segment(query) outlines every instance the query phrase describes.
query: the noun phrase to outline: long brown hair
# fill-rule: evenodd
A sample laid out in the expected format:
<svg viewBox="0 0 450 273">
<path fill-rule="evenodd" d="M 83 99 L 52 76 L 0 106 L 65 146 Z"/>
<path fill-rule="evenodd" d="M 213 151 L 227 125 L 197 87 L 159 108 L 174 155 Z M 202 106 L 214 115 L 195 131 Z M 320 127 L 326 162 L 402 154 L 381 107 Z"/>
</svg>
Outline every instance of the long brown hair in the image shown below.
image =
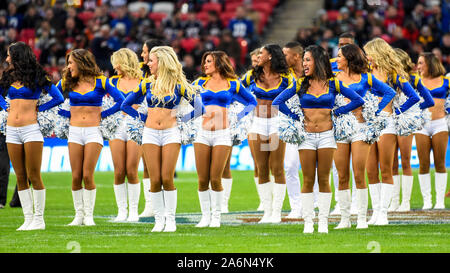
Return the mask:
<svg viewBox="0 0 450 273">
<path fill-rule="evenodd" d="M 64 84 L 64 90 L 72 91 L 77 85 L 81 77 L 82 78 L 94 78 L 102 75 L 102 72 L 96 63 L 94 55 L 89 51 L 85 49 L 76 49 L 69 52 L 66 56 L 66 66 L 62 72 L 62 77 Z M 67 66 L 69 61 L 70 55 L 75 63 L 76 63 L 79 73 L 78 77 L 72 77 L 72 76 Z"/>
<path fill-rule="evenodd" d="M 432 78 L 435 78 L 440 76 L 445 75 L 446 71 L 442 63 L 433 53 L 429 52 L 424 52 L 419 55 L 419 57 L 423 57 L 428 69 L 428 75 L 421 75 L 424 76 L 428 76 Z"/>
<path fill-rule="evenodd" d="M 224 51 L 208 51 L 203 54 L 201 64 L 202 73 L 206 76 L 204 68 L 204 65 L 208 56 L 212 56 L 213 60 L 214 60 L 215 66 L 221 76 L 226 79 L 236 79 L 238 78 L 236 74 L 228 56 Z"/>
</svg>

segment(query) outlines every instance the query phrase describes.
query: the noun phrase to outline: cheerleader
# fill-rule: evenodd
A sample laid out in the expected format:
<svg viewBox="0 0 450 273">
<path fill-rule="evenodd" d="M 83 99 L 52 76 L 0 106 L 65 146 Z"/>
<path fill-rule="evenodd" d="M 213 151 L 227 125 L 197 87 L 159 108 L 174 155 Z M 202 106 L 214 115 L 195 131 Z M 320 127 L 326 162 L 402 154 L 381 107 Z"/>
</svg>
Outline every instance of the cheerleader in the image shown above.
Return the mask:
<svg viewBox="0 0 450 273">
<path fill-rule="evenodd" d="M 394 123 L 392 102 L 382 110 L 387 117 L 387 127 L 381 132 L 378 141 L 371 145 L 369 156 L 366 166 L 369 183 L 369 192 L 371 197 L 373 212 L 372 216 L 368 223 L 370 225 L 388 225 L 387 211 L 392 197 L 393 185 L 392 171 L 395 146 L 397 132 Z M 380 38 L 375 38 L 367 43 L 364 47 L 369 62 L 372 68 L 371 72 L 377 79 L 390 84 L 393 89 L 397 90 L 398 94 L 402 93 L 406 95 L 408 99 L 394 112 L 398 115 L 406 111 L 420 100 L 420 99 L 408 81 L 406 73 L 402 68 L 402 64 L 389 44 Z M 379 175 L 378 164 L 379 162 L 381 173 L 381 184 L 379 181 Z"/>
<path fill-rule="evenodd" d="M 175 215 L 177 203 L 177 191 L 173 181 L 175 169 L 181 145 L 181 137 L 177 126 L 176 109 L 183 97 L 195 108 L 192 112 L 181 118 L 181 122 L 185 122 L 200 115 L 204 112 L 204 108 L 200 100 L 195 94 L 194 88 L 188 83 L 182 71 L 182 67 L 173 48 L 166 46 L 155 47 L 150 51 L 149 64 L 151 78 L 140 83 L 139 88 L 128 96 L 122 105 L 122 110 L 134 118 L 138 118 L 145 122 L 142 140 L 143 151 L 151 181 L 150 191 L 155 217 L 155 224 L 151 232 L 172 232 L 176 231 Z M 140 101 L 144 96 L 147 100 L 148 106 L 148 115 L 138 113 L 132 106 Z"/>
<path fill-rule="evenodd" d="M 428 109 L 431 113 L 431 121 L 427 122 L 422 130 L 418 131 L 415 135 L 420 167 L 419 168 L 419 182 L 424 204 L 422 209 L 432 209 L 430 162 L 430 151 L 433 150 L 434 163 L 435 167 L 435 182 L 436 202 L 433 209 L 445 209 L 445 194 L 447 183 L 447 172 L 445 163 L 448 140 L 448 129 L 445 116 L 445 101 L 449 95 L 450 79 L 444 76 L 445 70 L 442 64 L 434 54 L 430 53 L 421 53 L 418 59 L 417 68 L 420 76 L 421 84 L 429 90 L 434 100 L 434 106 Z"/>
<path fill-rule="evenodd" d="M 279 106 L 279 111 L 296 120 L 300 118 L 290 110 L 285 103 L 289 99 L 296 94 L 299 96 L 300 103 L 305 119 L 306 140 L 298 146 L 303 175 L 302 199 L 302 215 L 305 222 L 303 233 L 314 233 L 313 219 L 314 215 L 314 203 L 313 190 L 317 168 L 319 191 L 318 198 L 319 216 L 318 233 L 328 233 L 328 218 L 332 195 L 329 181 L 329 177 L 336 145 L 333 127 L 332 115 L 338 116 L 349 112 L 361 106 L 365 102 L 358 94 L 333 76 L 328 54 L 322 47 L 314 45 L 306 47 L 303 59 L 304 79 L 295 83 L 289 88 L 283 92 L 273 101 L 273 105 Z M 349 103 L 332 111 L 336 96 L 340 93 L 350 99 Z"/>
<path fill-rule="evenodd" d="M 7 91 L 7 95 L 10 99 L 9 106 L 2 96 L 0 96 L 0 107 L 8 112 L 8 117 L 6 125 L 6 140 L 8 152 L 17 180 L 18 193 L 24 217 L 24 223 L 16 230 L 34 230 L 45 229 L 44 215 L 46 196 L 46 191 L 40 173 L 44 140 L 37 121 L 37 113 L 47 110 L 60 104 L 64 99 L 57 89 L 50 81 L 46 72 L 37 61 L 32 49 L 23 42 L 12 43 L 8 48 L 6 62 L 8 66 L 1 76 L 0 85 L 1 92 Z M 48 102 L 38 106 L 38 99 L 43 91 L 47 92 L 53 98 Z M 32 182 L 33 192 L 29 187 L 27 177 Z"/>
<path fill-rule="evenodd" d="M 397 140 L 394 154 L 393 169 L 393 186 L 394 184 L 393 196 L 388 211 L 393 211 L 404 212 L 410 210 L 410 201 L 413 183 L 413 175 L 410 161 L 411 157 L 412 143 L 414 134 L 407 136 L 401 136 L 397 135 Z M 420 108 L 423 109 L 434 106 L 434 101 L 429 91 L 420 84 L 419 84 L 419 76 L 414 71 L 415 66 L 408 54 L 400 48 L 395 48 L 394 50 L 399 58 L 411 84 L 416 88 L 420 95 L 424 100 L 424 102 L 420 104 Z M 398 158 L 398 151 L 400 149 L 402 170 L 402 175 L 400 176 L 398 172 L 399 161 Z M 402 201 L 400 205 L 400 190 L 402 193 Z"/>
<path fill-rule="evenodd" d="M 103 76 L 95 61 L 95 58 L 90 51 L 83 49 L 75 49 L 67 54 L 66 59 L 66 66 L 62 72 L 62 79 L 58 82 L 57 86 L 61 93 L 68 94 L 70 105 L 70 111 L 60 109 L 59 114 L 70 119 L 70 124 L 68 138 L 68 145 L 69 155 L 72 172 L 72 194 L 75 211 L 75 218 L 68 226 L 75 226 L 84 225 L 91 226 L 95 225 L 93 218 L 96 196 L 96 187 L 94 179 L 94 172 L 101 151 L 103 146 L 103 138 L 99 127 L 101 119 L 105 118 L 119 111 L 124 98 L 120 91 L 110 83 L 109 79 Z M 115 102 L 114 106 L 103 111 L 101 109 L 103 97 L 107 94 L 111 95 Z"/>
<path fill-rule="evenodd" d="M 194 82 L 194 85 L 199 86 L 203 89 L 201 96 L 206 112 L 203 116 L 202 125 L 194 144 L 196 164 L 199 180 L 198 194 L 202 212 L 202 216 L 201 220 L 195 227 L 220 227 L 220 217 L 224 191 L 231 191 L 231 185 L 222 186 L 222 175 L 228 159 L 231 153 L 232 143 L 229 126 L 229 118 L 227 112 L 227 108 L 233 100 L 243 103 L 246 107 L 237 115 L 238 121 L 251 111 L 256 105 L 256 100 L 246 89 L 238 79 L 231 64 L 227 55 L 222 51 L 211 51 L 205 53 L 202 58 L 201 68 L 205 77 L 201 77 Z"/>
<path fill-rule="evenodd" d="M 368 190 L 366 186 L 365 171 L 366 163 L 369 152 L 370 144 L 364 141 L 364 137 L 362 129 L 366 124 L 362 114 L 362 109 L 365 106 L 352 110 L 359 123 L 356 134 L 350 138 L 341 141 L 337 141 L 337 149 L 334 155 L 334 160 L 339 179 L 339 186 L 336 192 L 340 205 L 341 221 L 334 229 L 350 228 L 351 203 L 352 201 L 349 184 L 350 174 L 350 156 L 354 175 L 354 182 L 356 186 L 357 227 L 357 229 L 363 229 L 368 227 L 366 220 L 367 209 L 368 205 Z M 384 109 L 392 100 L 395 95 L 395 91 L 388 85 L 376 79 L 372 74 L 368 73 L 368 63 L 366 57 L 361 49 L 356 44 L 349 44 L 340 48 L 336 59 L 337 67 L 340 71 L 335 74 L 337 78 L 364 98 L 367 92 L 371 92 L 378 97 L 383 97 L 378 106 L 377 113 Z"/>
<path fill-rule="evenodd" d="M 143 189 L 145 202 L 144 211 L 138 217 L 149 217 L 154 216 L 154 214 L 150 197 L 150 180 L 148 172 L 147 163 L 146 165 L 145 157 L 142 156 L 143 166 L 144 167 L 142 185 L 143 183 Z M 144 42 L 142 49 L 141 56 L 143 60 L 140 64 L 141 69 L 143 78 L 149 78 L 151 74 L 150 75 L 150 70 L 148 65 L 149 59 L 149 53 L 152 48 L 156 46 L 161 46 L 165 44 L 157 39 L 149 39 Z"/>
<path fill-rule="evenodd" d="M 125 221 L 134 222 L 139 220 L 138 211 L 140 192 L 140 187 L 138 175 L 138 167 L 141 154 L 139 145 L 128 137 L 126 119 L 123 120 L 113 139 L 109 141 L 114 168 L 114 191 L 118 210 L 118 214 L 114 221 Z M 117 88 L 122 94 L 125 97 L 138 87 L 142 77 L 140 76 L 141 72 L 137 55 L 128 48 L 123 48 L 111 54 L 111 62 L 113 67 L 118 74 L 110 78 L 111 84 Z M 140 104 L 136 104 L 133 108 L 137 109 Z M 126 208 L 129 202 L 129 214 Z M 125 183 L 125 178 L 127 178 L 128 184 Z"/>
<path fill-rule="evenodd" d="M 281 141 L 278 136 L 278 112 L 276 108 L 272 107 L 272 100 L 296 80 L 289 71 L 284 55 L 280 46 L 275 44 L 268 44 L 261 48 L 257 67 L 253 70 L 251 75 L 247 76 L 251 78 L 249 89 L 257 98 L 257 105 L 251 128 L 249 130 L 249 143 L 252 147 L 255 161 L 258 167 L 258 185 L 260 197 L 263 204 L 264 214 L 259 223 L 277 223 L 281 222 L 281 211 L 286 192 L 286 182 L 284 172 L 284 165 L 285 143 Z M 270 170 L 274 177 L 274 182 L 271 181 L 269 176 Z"/>
</svg>

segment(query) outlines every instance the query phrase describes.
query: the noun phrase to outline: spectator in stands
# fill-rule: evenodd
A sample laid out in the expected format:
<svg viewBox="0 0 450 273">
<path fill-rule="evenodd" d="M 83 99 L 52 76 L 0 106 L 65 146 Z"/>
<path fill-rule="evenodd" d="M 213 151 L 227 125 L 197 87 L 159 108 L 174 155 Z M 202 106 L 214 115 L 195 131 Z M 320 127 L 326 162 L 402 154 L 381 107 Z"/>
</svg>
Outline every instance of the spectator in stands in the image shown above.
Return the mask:
<svg viewBox="0 0 450 273">
<path fill-rule="evenodd" d="M 190 11 L 188 14 L 187 20 L 182 24 L 182 28 L 184 32 L 184 37 L 187 38 L 199 38 L 200 34 L 200 30 L 201 31 L 203 27 L 201 22 L 196 18 L 196 14 L 194 11 Z"/>
<path fill-rule="evenodd" d="M 448 32 L 443 35 L 441 43 L 440 48 L 442 52 L 443 57 L 443 61 L 444 65 L 450 66 L 450 33 Z M 447 70 L 447 72 L 450 72 L 450 70 Z"/>
<path fill-rule="evenodd" d="M 302 27 L 300 28 L 299 28 L 297 32 L 296 39 L 294 39 L 302 45 L 302 47 L 306 48 L 307 46 L 315 44 L 315 42 L 311 35 L 311 30 L 307 28 Z"/>
<path fill-rule="evenodd" d="M 27 10 L 22 22 L 22 28 L 25 29 L 35 29 L 35 27 L 39 25 L 42 18 L 37 12 L 36 8 L 34 5 L 30 5 Z"/>
<path fill-rule="evenodd" d="M 109 24 L 112 19 L 108 12 L 108 8 L 106 5 L 102 5 L 95 8 L 94 16 L 95 24 L 98 26 Z"/>
<path fill-rule="evenodd" d="M 224 28 L 222 22 L 219 17 L 219 16 L 216 11 L 212 10 L 208 12 L 208 21 L 205 27 L 205 29 L 208 35 L 216 36 L 219 37 L 221 33 L 221 32 Z"/>
<path fill-rule="evenodd" d="M 419 31 L 416 24 L 415 24 L 413 20 L 409 19 L 407 19 L 404 24 L 403 33 L 404 38 L 408 39 L 411 44 L 417 41 L 419 35 Z"/>
<path fill-rule="evenodd" d="M 240 74 L 240 70 L 242 70 L 240 61 L 241 55 L 241 48 L 239 43 L 230 30 L 227 29 L 222 32 L 222 35 L 219 44 L 216 49 L 216 50 L 223 51 L 229 56 L 231 62 L 235 65 L 235 69 L 238 74 Z"/>
<path fill-rule="evenodd" d="M 72 44 L 74 44 L 77 36 L 81 34 L 81 29 L 76 28 L 76 23 L 73 17 L 68 17 L 65 22 L 65 26 L 62 30 L 57 36 L 58 40 L 62 42 L 64 46 L 68 49 L 72 48 Z"/>
<path fill-rule="evenodd" d="M 418 41 L 424 45 L 424 49 L 429 52 L 433 49 L 432 48 L 436 47 L 438 44 L 432 32 L 430 27 L 427 25 L 425 25 L 421 27 L 419 38 L 418 36 Z"/>
<path fill-rule="evenodd" d="M 384 28 L 386 29 L 389 34 L 392 34 L 394 30 L 397 26 L 402 26 L 403 24 L 403 17 L 402 19 L 399 15 L 396 7 L 392 5 L 387 8 L 385 18 L 383 24 Z"/>
<path fill-rule="evenodd" d="M 339 33 L 352 31 L 354 28 L 353 21 L 351 17 L 350 16 L 350 11 L 347 7 L 343 6 L 345 7 L 340 8 L 339 12 L 339 16 L 337 20 L 335 26 L 336 24 L 335 32 Z"/>
<path fill-rule="evenodd" d="M 392 34 L 391 46 L 394 48 L 399 48 L 405 51 L 405 52 L 409 52 L 411 47 L 408 39 L 404 38 L 403 33 L 403 28 L 400 26 L 396 26 L 393 31 Z"/>
<path fill-rule="evenodd" d="M 40 63 L 45 67 L 57 67 L 60 63 L 65 61 L 65 57 L 66 49 L 67 49 L 63 44 L 59 42 L 54 38 L 51 38 L 42 50 L 39 60 Z"/>
<path fill-rule="evenodd" d="M 85 26 L 82 20 L 78 17 L 78 13 L 76 8 L 71 6 L 67 7 L 67 18 L 73 18 L 74 22 L 75 20 L 75 25 L 77 29 L 81 32 L 84 28 Z"/>
<path fill-rule="evenodd" d="M 118 49 L 114 48 L 110 43 L 111 36 L 110 33 L 110 29 L 109 25 L 103 25 L 100 30 L 98 36 L 92 40 L 90 48 L 91 48 L 92 53 L 95 57 L 96 61 L 98 65 L 102 71 L 108 71 L 112 76 L 113 70 L 112 66 L 110 62 L 110 57 L 112 53 Z"/>
<path fill-rule="evenodd" d="M 17 30 L 18 31 L 20 31 L 22 27 L 23 17 L 23 15 L 18 13 L 17 12 L 17 5 L 15 2 L 11 1 L 10 1 L 8 5 L 8 26 Z"/>
<path fill-rule="evenodd" d="M 127 6 L 120 6 L 116 11 L 116 18 L 112 19 L 110 23 L 110 27 L 113 29 L 117 26 L 115 25 L 121 24 L 125 25 L 126 29 L 126 35 L 128 35 L 132 27 L 132 22 L 128 15 L 128 10 Z"/>
<path fill-rule="evenodd" d="M 161 23 L 163 30 L 164 28 L 164 33 L 165 37 L 168 41 L 172 41 L 177 37 L 177 33 L 182 30 L 183 26 L 183 23 L 181 19 L 181 12 L 182 11 L 178 10 L 174 13 L 174 15 L 170 17 L 166 17 Z"/>
<path fill-rule="evenodd" d="M 369 33 L 370 33 L 368 25 L 363 17 L 357 17 L 355 20 L 354 30 L 355 34 L 355 39 L 359 45 L 362 45 L 366 43 L 369 39 Z"/>
<path fill-rule="evenodd" d="M 186 54 L 183 59 L 182 63 L 183 67 L 183 72 L 185 73 L 186 79 L 190 82 L 194 81 L 199 75 L 199 71 L 196 68 L 194 58 L 191 54 Z"/>
<path fill-rule="evenodd" d="M 327 10 L 321 9 L 317 11 L 316 16 L 313 20 L 313 26 L 314 32 L 319 34 L 323 32 L 326 28 L 327 29 L 333 28 L 333 24 L 328 18 Z"/>
<path fill-rule="evenodd" d="M 231 31 L 233 37 L 238 38 L 243 38 L 249 40 L 253 39 L 254 30 L 254 26 L 252 21 L 247 18 L 247 15 L 245 7 L 241 6 L 236 7 L 236 12 L 235 17 L 230 20 L 229 24 L 229 28 Z"/>
<path fill-rule="evenodd" d="M 145 7 L 141 7 L 136 13 L 137 15 L 135 18 L 133 15 L 133 25 L 131 31 L 133 33 L 135 33 L 136 37 L 141 37 L 143 41 L 144 40 L 155 36 L 155 32 L 156 26 L 153 20 L 151 20 L 148 16 L 148 12 Z"/>
<path fill-rule="evenodd" d="M 411 20 L 415 23 L 416 26 L 420 26 L 424 24 L 425 20 L 424 11 L 424 7 L 422 3 L 417 3 L 412 12 L 406 17 Z"/>
</svg>

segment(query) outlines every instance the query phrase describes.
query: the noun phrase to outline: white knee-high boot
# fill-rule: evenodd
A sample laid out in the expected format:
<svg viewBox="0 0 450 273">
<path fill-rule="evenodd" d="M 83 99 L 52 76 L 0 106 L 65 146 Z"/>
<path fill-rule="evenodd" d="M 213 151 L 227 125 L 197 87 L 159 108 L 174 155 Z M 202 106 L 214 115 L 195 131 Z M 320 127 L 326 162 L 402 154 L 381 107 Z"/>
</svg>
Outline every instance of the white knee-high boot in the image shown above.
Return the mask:
<svg viewBox="0 0 450 273">
<path fill-rule="evenodd" d="M 364 189 L 356 189 L 357 198 L 358 206 L 357 226 L 356 229 L 364 229 L 368 228 L 367 219 L 368 197 L 368 189 L 366 188 Z"/>
<path fill-rule="evenodd" d="M 418 175 L 419 181 L 419 183 L 423 199 L 423 206 L 422 210 L 432 209 L 431 190 L 431 180 L 430 173 L 425 173 L 427 174 L 420 174 Z"/>
<path fill-rule="evenodd" d="M 129 207 L 129 211 L 127 221 L 130 222 L 135 222 L 139 221 L 138 208 L 139 204 L 140 190 L 140 184 L 138 183 L 134 184 L 128 183 L 128 193 Z"/>
<path fill-rule="evenodd" d="M 176 230 L 176 221 L 175 214 L 176 216 L 177 198 L 177 190 L 169 191 L 164 190 L 164 195 L 165 217 L 165 226 L 163 231 L 166 232 L 175 232 Z"/>
<path fill-rule="evenodd" d="M 446 191 L 445 193 L 447 183 L 447 172 L 443 173 L 437 173 L 436 171 L 435 176 L 435 182 L 436 202 L 434 208 L 435 209 L 445 209 L 445 201 L 444 203 Z"/>
<path fill-rule="evenodd" d="M 330 209 L 332 195 L 331 191 L 330 193 L 323 192 L 319 192 L 318 197 L 318 205 L 319 209 L 318 220 L 318 232 L 321 233 L 328 233 L 328 220 Z"/>
<path fill-rule="evenodd" d="M 351 206 L 351 196 L 350 189 L 346 189 L 348 190 L 341 190 L 337 191 L 338 199 L 339 197 L 340 203 L 341 219 L 339 224 L 335 228 L 335 229 L 339 229 L 350 228 L 351 226 L 350 218 L 351 214 L 350 212 Z"/>
<path fill-rule="evenodd" d="M 114 184 L 114 190 L 116 201 L 116 202 L 118 209 L 118 213 L 114 220 L 112 221 L 117 222 L 125 221 L 127 218 L 127 190 L 126 183 L 123 183 L 118 185 Z"/>
<path fill-rule="evenodd" d="M 262 204 L 263 204 L 264 214 L 262 218 L 259 222 L 260 223 L 270 223 L 272 212 L 273 192 L 273 186 L 274 182 L 269 182 L 262 184 L 258 184 L 259 189 L 261 195 L 260 196 Z"/>
<path fill-rule="evenodd" d="M 352 184 L 351 197 L 351 201 L 350 214 L 353 215 L 357 215 L 358 213 L 358 209 L 357 205 L 358 203 L 356 191 L 356 184 L 353 169 L 351 173 L 352 177 Z"/>
<path fill-rule="evenodd" d="M 400 196 L 401 182 L 400 178 L 402 178 L 398 175 L 394 175 L 393 178 L 393 187 L 392 198 L 391 203 L 388 209 L 388 212 L 398 211 L 396 210 L 399 208 L 400 202 Z"/>
<path fill-rule="evenodd" d="M 272 213 L 270 221 L 272 223 L 280 223 L 281 221 L 281 216 L 282 208 L 284 201 L 286 193 L 286 184 L 282 184 L 274 183 L 273 188 L 272 212 Z"/>
<path fill-rule="evenodd" d="M 161 232 L 164 230 L 165 224 L 165 209 L 164 196 L 163 191 L 160 191 L 160 192 L 153 193 L 155 192 L 150 192 L 150 197 L 152 201 L 153 207 L 154 212 L 155 224 L 151 232 Z"/>
<path fill-rule="evenodd" d="M 45 229 L 44 213 L 45 209 L 46 193 L 46 189 L 41 189 L 43 190 L 33 190 L 34 212 L 33 219 L 31 223 L 27 228 L 27 230 L 41 230 Z"/>
<path fill-rule="evenodd" d="M 84 213 L 83 190 L 84 191 L 83 189 L 82 189 L 74 191 L 72 189 L 72 194 L 75 212 L 75 216 L 74 220 L 70 223 L 69 222 L 68 226 L 79 226 L 83 225 Z"/>
<path fill-rule="evenodd" d="M 228 213 L 229 211 L 228 205 L 231 193 L 232 187 L 233 178 L 222 178 L 221 181 L 223 189 L 223 196 L 221 208 L 222 209 L 222 213 Z"/>
<path fill-rule="evenodd" d="M 313 219 L 315 215 L 314 208 L 314 193 L 301 193 L 302 211 L 302 213 L 304 221 L 304 228 L 303 233 L 313 233 L 314 231 L 314 224 Z"/>
<path fill-rule="evenodd" d="M 381 183 L 380 198 L 380 208 L 378 217 L 376 223 L 375 221 L 375 225 L 387 225 L 389 224 L 388 217 L 388 208 L 392 198 L 392 194 L 394 186 L 395 185 L 385 183 Z"/>
<path fill-rule="evenodd" d="M 94 220 L 93 219 L 93 214 L 95 205 L 96 195 L 96 189 L 90 190 L 84 189 L 83 192 L 83 197 L 84 213 L 83 224 L 87 226 L 94 226 L 95 224 Z"/>
<path fill-rule="evenodd" d="M 339 180 L 337 169 L 336 169 L 334 161 L 333 162 L 332 168 L 332 172 L 331 174 L 333 178 L 334 189 L 335 197 L 335 201 L 336 201 L 334 209 L 331 211 L 330 215 L 341 215 L 340 204 L 339 195 L 338 197 Z M 317 179 L 317 175 L 316 173 L 316 179 L 315 184 L 317 183 L 318 186 Z"/>
<path fill-rule="evenodd" d="M 32 223 L 33 217 L 33 198 L 30 187 L 29 189 L 18 191 L 19 198 L 21 203 L 22 210 L 24 215 L 24 222 L 20 227 L 16 229 L 17 231 L 26 230 L 27 230 L 28 226 Z"/>
<path fill-rule="evenodd" d="M 220 227 L 221 221 L 221 207 L 223 200 L 223 191 L 215 191 L 211 190 L 210 192 L 211 208 L 211 221 L 209 227 Z"/>
<path fill-rule="evenodd" d="M 412 190 L 414 177 L 410 176 L 402 175 L 401 184 L 402 200 L 401 204 L 397 210 L 399 212 L 405 212 L 410 211 L 410 201 Z"/>
<path fill-rule="evenodd" d="M 140 217 L 150 217 L 154 216 L 154 215 L 150 191 L 150 179 L 146 178 L 142 180 L 145 203 L 144 211 L 138 216 Z"/>
<path fill-rule="evenodd" d="M 211 206 L 210 193 L 210 189 L 209 189 L 205 191 L 198 191 L 198 194 L 202 216 L 200 222 L 195 226 L 198 227 L 208 227 L 211 221 Z"/>
<path fill-rule="evenodd" d="M 381 183 L 377 183 L 375 184 L 369 184 L 369 191 L 371 199 L 372 209 L 372 215 L 370 219 L 367 224 L 370 225 L 374 225 L 377 220 L 380 208 L 380 197 L 381 187 Z"/>
</svg>

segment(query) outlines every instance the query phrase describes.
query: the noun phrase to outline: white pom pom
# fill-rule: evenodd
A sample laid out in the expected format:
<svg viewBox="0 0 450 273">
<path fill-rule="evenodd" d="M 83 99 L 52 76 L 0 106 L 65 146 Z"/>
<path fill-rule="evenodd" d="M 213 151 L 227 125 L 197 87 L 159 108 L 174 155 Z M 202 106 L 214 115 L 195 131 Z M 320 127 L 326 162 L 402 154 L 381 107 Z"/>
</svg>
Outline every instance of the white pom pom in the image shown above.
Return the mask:
<svg viewBox="0 0 450 273">
<path fill-rule="evenodd" d="M 61 115 L 57 114 L 55 117 L 54 124 L 54 133 L 57 138 L 63 139 L 67 139 L 68 137 L 70 123 L 70 119 Z M 54 107 L 56 112 L 57 112 L 61 109 L 68 111 L 70 111 L 70 104 L 69 99 L 65 99 L 64 103 L 63 103 L 56 107 Z"/>
<path fill-rule="evenodd" d="M 1 110 L 0 113 L 0 133 L 3 133 L 1 134 L 6 135 L 6 128 L 7 124 L 8 112 L 5 110 Z"/>
<path fill-rule="evenodd" d="M 295 95 L 286 101 L 286 106 L 290 109 L 292 113 L 297 114 L 300 120 L 295 120 L 287 116 L 280 112 L 279 113 L 279 137 L 283 142 L 298 145 L 302 144 L 306 137 L 306 132 L 304 126 L 304 116 L 303 112 L 301 108 L 299 97 Z"/>
<path fill-rule="evenodd" d="M 252 123 L 254 114 L 252 111 L 238 121 L 238 117 L 237 117 L 240 112 L 244 110 L 245 106 L 238 102 L 233 102 L 228 109 L 228 115 L 230 131 L 233 146 L 237 146 L 241 144 L 247 137 L 249 129 Z"/>
<path fill-rule="evenodd" d="M 104 140 L 108 140 L 113 139 L 115 134 L 117 130 L 121 125 L 123 121 L 124 117 L 122 111 L 117 111 L 117 112 L 101 120 L 99 128 L 102 134 Z M 114 99 L 110 96 L 104 96 L 102 100 L 102 111 L 106 110 L 112 107 L 115 103 Z"/>
<path fill-rule="evenodd" d="M 140 145 L 142 144 L 142 137 L 145 123 L 140 119 L 138 118 L 134 118 L 132 117 L 127 115 L 124 121 L 127 125 L 127 137 Z M 148 110 L 148 108 L 146 100 L 144 100 L 140 105 L 137 110 L 138 112 L 143 114 L 147 114 Z"/>
<path fill-rule="evenodd" d="M 339 116 L 332 115 L 332 119 L 334 127 L 334 133 L 336 141 L 341 141 L 349 138 L 358 132 L 356 130 L 358 123 L 358 121 L 351 111 L 350 113 L 342 114 Z M 335 105 L 333 111 L 340 107 L 348 104 L 345 97 L 339 94 L 335 98 Z"/>
<path fill-rule="evenodd" d="M 180 133 L 181 139 L 181 144 L 183 145 L 192 144 L 196 138 L 199 128 L 199 120 L 201 119 L 195 118 L 191 119 L 186 122 L 181 122 L 181 118 L 192 111 L 194 109 L 185 98 L 182 98 L 179 105 L 177 107 L 177 115 L 176 113 L 177 121 L 177 125 Z"/>
</svg>

